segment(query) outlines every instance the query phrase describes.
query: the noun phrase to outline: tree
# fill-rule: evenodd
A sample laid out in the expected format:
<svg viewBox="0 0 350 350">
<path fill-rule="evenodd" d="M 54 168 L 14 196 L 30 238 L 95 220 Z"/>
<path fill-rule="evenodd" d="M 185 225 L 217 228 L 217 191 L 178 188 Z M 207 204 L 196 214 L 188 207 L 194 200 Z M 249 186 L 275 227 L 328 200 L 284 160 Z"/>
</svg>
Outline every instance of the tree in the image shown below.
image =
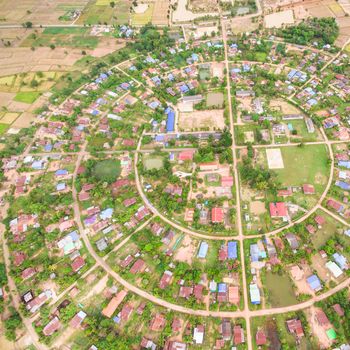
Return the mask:
<svg viewBox="0 0 350 350">
<path fill-rule="evenodd" d="M 115 7 L 115 2 L 113 1 L 110 2 L 110 7 L 113 8 Z"/>
<path fill-rule="evenodd" d="M 28 21 L 26 22 L 21 25 L 25 28 L 32 28 L 33 25 L 32 22 Z"/>
</svg>

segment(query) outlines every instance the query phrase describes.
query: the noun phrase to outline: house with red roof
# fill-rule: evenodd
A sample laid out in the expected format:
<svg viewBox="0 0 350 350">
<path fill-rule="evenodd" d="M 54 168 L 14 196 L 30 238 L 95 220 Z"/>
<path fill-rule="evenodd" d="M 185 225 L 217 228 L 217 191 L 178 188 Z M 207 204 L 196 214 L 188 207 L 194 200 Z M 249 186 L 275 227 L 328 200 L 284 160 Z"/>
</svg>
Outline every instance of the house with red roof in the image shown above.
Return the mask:
<svg viewBox="0 0 350 350">
<path fill-rule="evenodd" d="M 292 195 L 292 189 L 289 187 L 290 188 L 278 190 L 278 196 L 281 197 L 287 197 Z"/>
<path fill-rule="evenodd" d="M 223 208 L 213 207 L 211 211 L 211 219 L 212 223 L 222 223 L 224 218 Z"/>
<path fill-rule="evenodd" d="M 145 263 L 142 259 L 138 259 L 133 265 L 130 270 L 130 273 L 135 274 L 139 272 L 142 272 L 145 268 Z"/>
<path fill-rule="evenodd" d="M 318 215 L 314 218 L 316 219 L 314 219 L 318 226 L 321 226 L 325 224 L 326 220 L 324 219 L 325 218 L 319 215 Z"/>
<path fill-rule="evenodd" d="M 302 186 L 304 194 L 309 195 L 311 195 L 315 194 L 315 189 L 313 185 L 309 184 L 305 184 Z"/>
<path fill-rule="evenodd" d="M 270 214 L 271 218 L 282 218 L 284 222 L 288 220 L 288 211 L 286 206 L 284 202 L 277 202 L 275 203 L 270 203 L 269 206 Z"/>
<path fill-rule="evenodd" d="M 193 291 L 193 287 L 185 286 L 181 286 L 179 292 L 179 297 L 181 297 L 187 299 L 192 295 Z"/>
<path fill-rule="evenodd" d="M 178 160 L 182 162 L 187 160 L 191 160 L 193 159 L 194 151 L 192 150 L 188 150 L 184 151 L 181 151 L 178 155 Z"/>
<path fill-rule="evenodd" d="M 242 327 L 239 325 L 235 325 L 233 328 L 233 336 L 234 344 L 237 345 L 241 344 L 245 342 L 244 336 L 244 332 Z"/>
<path fill-rule="evenodd" d="M 56 315 L 43 329 L 43 334 L 46 336 L 51 336 L 52 334 L 60 329 L 61 325 L 60 321 Z"/>
<path fill-rule="evenodd" d="M 158 332 L 163 330 L 166 324 L 166 319 L 164 315 L 159 313 L 157 313 L 152 319 L 150 325 L 150 330 L 153 331 Z"/>
<path fill-rule="evenodd" d="M 171 281 L 173 275 L 171 271 L 166 270 L 163 275 L 161 279 L 160 278 L 159 288 L 164 290 L 164 289 L 168 287 Z"/>
<path fill-rule="evenodd" d="M 301 320 L 297 319 L 291 319 L 286 322 L 287 326 L 288 329 L 290 333 L 295 335 L 298 339 L 303 337 L 304 335 L 304 333 L 302 325 Z"/>
<path fill-rule="evenodd" d="M 121 311 L 120 317 L 125 323 L 129 319 L 133 311 L 133 307 L 128 303 L 125 303 Z"/>
<path fill-rule="evenodd" d="M 340 203 L 339 202 L 334 200 L 335 199 L 329 199 L 327 202 L 327 206 L 333 209 L 339 213 L 343 211 L 344 210 L 344 206 Z"/>
<path fill-rule="evenodd" d="M 85 264 L 85 260 L 80 256 L 79 256 L 75 258 L 72 263 L 71 266 L 74 272 L 78 272 Z"/>
<path fill-rule="evenodd" d="M 256 335 L 255 339 L 256 337 L 256 344 L 257 346 L 261 346 L 266 345 L 267 341 L 267 338 L 263 330 L 261 329 L 257 331 Z"/>
</svg>

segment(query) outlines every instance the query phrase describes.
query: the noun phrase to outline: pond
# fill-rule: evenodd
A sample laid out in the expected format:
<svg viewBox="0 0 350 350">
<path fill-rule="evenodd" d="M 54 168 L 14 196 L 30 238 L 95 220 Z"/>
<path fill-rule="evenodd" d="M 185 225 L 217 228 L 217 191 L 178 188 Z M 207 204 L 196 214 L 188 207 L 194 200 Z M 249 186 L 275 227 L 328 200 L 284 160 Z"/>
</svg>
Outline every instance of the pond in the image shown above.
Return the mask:
<svg viewBox="0 0 350 350">
<path fill-rule="evenodd" d="M 266 288 L 268 292 L 268 299 L 272 307 L 281 307 L 295 304 L 299 303 L 294 293 L 292 281 L 290 279 L 286 274 L 283 275 L 275 274 L 271 272 L 266 272 Z"/>
</svg>

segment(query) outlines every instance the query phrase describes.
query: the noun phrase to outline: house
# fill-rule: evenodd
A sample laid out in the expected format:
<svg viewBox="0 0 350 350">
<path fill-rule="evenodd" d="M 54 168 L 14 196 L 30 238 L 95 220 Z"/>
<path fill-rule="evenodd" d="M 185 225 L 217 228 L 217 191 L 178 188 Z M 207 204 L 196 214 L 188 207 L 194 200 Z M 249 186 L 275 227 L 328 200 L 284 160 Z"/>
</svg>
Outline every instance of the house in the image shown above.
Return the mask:
<svg viewBox="0 0 350 350">
<path fill-rule="evenodd" d="M 242 327 L 239 325 L 235 325 L 233 328 L 233 341 L 235 345 L 237 345 L 241 344 L 245 342 L 244 336 L 244 332 Z"/>
<path fill-rule="evenodd" d="M 177 341 L 173 341 L 167 340 L 163 349 L 164 350 L 186 350 L 187 348 L 187 347 L 186 343 L 181 342 Z"/>
<path fill-rule="evenodd" d="M 199 167 L 201 171 L 216 171 L 218 169 L 218 165 L 217 162 L 205 162 L 207 163 L 203 163 L 199 164 Z"/>
<path fill-rule="evenodd" d="M 304 271 L 297 265 L 295 265 L 291 267 L 290 271 L 292 278 L 294 281 L 298 281 L 302 280 L 304 276 Z"/>
<path fill-rule="evenodd" d="M 291 334 L 293 334 L 298 338 L 300 338 L 304 336 L 304 333 L 301 321 L 298 319 L 291 319 L 286 322 L 288 330 Z"/>
<path fill-rule="evenodd" d="M 228 259 L 232 260 L 237 259 L 237 242 L 235 241 L 229 241 L 227 245 L 227 253 Z"/>
<path fill-rule="evenodd" d="M 223 221 L 224 216 L 222 208 L 213 207 L 211 211 L 211 217 L 212 223 L 222 223 Z"/>
<path fill-rule="evenodd" d="M 218 286 L 218 292 L 217 299 L 219 303 L 223 303 L 227 302 L 228 297 L 227 284 L 225 283 L 219 283 Z"/>
<path fill-rule="evenodd" d="M 260 292 L 258 287 L 256 283 L 255 285 L 254 283 L 249 285 L 250 299 L 252 304 L 257 305 L 259 305 L 261 301 Z"/>
<path fill-rule="evenodd" d="M 36 271 L 35 268 L 29 267 L 27 268 L 26 269 L 22 271 L 21 275 L 22 279 L 24 279 L 25 280 L 30 278 L 35 275 Z"/>
<path fill-rule="evenodd" d="M 27 303 L 26 308 L 32 312 L 30 313 L 35 313 L 36 311 L 40 309 L 40 308 L 48 299 L 52 298 L 52 294 L 51 290 L 46 290 L 44 291 L 36 297 L 32 299 Z"/>
<path fill-rule="evenodd" d="M 179 292 L 179 297 L 181 297 L 187 299 L 192 295 L 193 291 L 193 287 L 185 286 L 181 286 Z"/>
<path fill-rule="evenodd" d="M 289 220 L 288 219 L 288 213 L 287 208 L 284 202 L 278 202 L 274 203 L 270 203 L 269 207 L 270 213 L 271 218 L 281 218 L 285 221 Z"/>
<path fill-rule="evenodd" d="M 339 315 L 337 316 L 343 317 L 345 313 L 344 314 L 344 310 L 340 304 L 334 304 L 332 307 L 334 311 Z"/>
<path fill-rule="evenodd" d="M 333 258 L 335 262 L 340 268 L 342 270 L 347 270 L 348 268 L 348 264 L 347 260 L 345 256 L 336 252 L 336 253 L 333 254 Z"/>
<path fill-rule="evenodd" d="M 281 197 L 287 197 L 292 195 L 292 189 L 289 187 L 290 188 L 278 190 L 278 196 Z"/>
<path fill-rule="evenodd" d="M 330 261 L 325 264 L 326 267 L 331 273 L 334 277 L 335 278 L 336 278 L 340 277 L 343 273 L 343 272 L 339 266 L 335 263 L 332 261 Z"/>
<path fill-rule="evenodd" d="M 317 321 L 319 325 L 325 329 L 327 329 L 331 326 L 330 322 L 328 318 L 322 309 L 318 310 L 317 309 L 315 316 Z"/>
<path fill-rule="evenodd" d="M 185 214 L 184 217 L 184 221 L 187 222 L 191 223 L 193 222 L 195 209 L 191 208 L 186 208 Z"/>
<path fill-rule="evenodd" d="M 315 194 L 315 189 L 313 185 L 309 184 L 305 184 L 301 187 L 303 188 L 303 193 L 307 195 L 311 195 Z"/>
<path fill-rule="evenodd" d="M 160 281 L 159 286 L 160 289 L 165 289 L 169 285 L 173 275 L 171 271 L 166 270 L 163 275 Z"/>
<path fill-rule="evenodd" d="M 261 329 L 259 329 L 256 334 L 255 341 L 256 339 L 256 344 L 257 346 L 261 346 L 266 345 L 267 341 L 267 338 L 264 331 Z"/>
<path fill-rule="evenodd" d="M 202 325 L 198 325 L 198 326 L 194 328 L 193 337 L 193 341 L 194 339 L 195 344 L 203 344 L 204 336 L 204 326 Z"/>
<path fill-rule="evenodd" d="M 80 256 L 79 256 L 75 258 L 72 263 L 71 266 L 74 272 L 78 272 L 85 264 L 85 260 Z"/>
<path fill-rule="evenodd" d="M 294 251 L 298 249 L 299 247 L 299 243 L 297 237 L 292 233 L 287 233 L 285 236 L 285 238 L 289 244 L 292 250 Z"/>
<path fill-rule="evenodd" d="M 199 284 L 198 284 L 194 286 L 193 293 L 197 301 L 197 302 L 201 302 L 203 297 L 203 289 L 204 289 L 203 285 Z"/>
<path fill-rule="evenodd" d="M 82 323 L 86 317 L 88 315 L 85 313 L 86 312 L 80 311 L 71 319 L 70 323 L 69 323 L 72 328 L 79 328 Z"/>
<path fill-rule="evenodd" d="M 129 303 L 125 303 L 121 311 L 120 316 L 121 320 L 125 322 L 129 319 L 133 310 L 133 308 Z"/>
<path fill-rule="evenodd" d="M 228 291 L 228 299 L 231 304 L 233 304 L 238 305 L 240 300 L 239 287 L 237 286 L 229 286 Z"/>
<path fill-rule="evenodd" d="M 162 314 L 157 313 L 152 319 L 150 325 L 150 330 L 153 331 L 158 332 L 163 330 L 165 326 L 166 322 L 166 319 L 164 315 Z"/>
<path fill-rule="evenodd" d="M 327 202 L 327 206 L 333 209 L 339 213 L 343 211 L 344 209 L 343 205 L 340 203 L 332 199 L 329 199 Z"/>
<path fill-rule="evenodd" d="M 206 257 L 208 250 L 209 247 L 207 242 L 202 241 L 200 245 L 199 250 L 197 256 L 197 258 L 202 258 L 202 259 L 206 258 Z"/>
<path fill-rule="evenodd" d="M 145 268 L 145 263 L 142 259 L 138 259 L 133 265 L 130 270 L 130 273 L 135 274 L 139 272 L 142 272 Z"/>
<path fill-rule="evenodd" d="M 180 319 L 178 318 L 174 318 L 172 322 L 172 326 L 171 324 L 172 331 L 176 333 L 180 331 L 182 327 L 182 324 Z"/>
<path fill-rule="evenodd" d="M 145 337 L 143 337 L 140 344 L 141 348 L 149 349 L 154 350 L 156 350 L 157 346 L 156 345 L 153 341 L 150 340 Z"/>
<path fill-rule="evenodd" d="M 306 280 L 309 286 L 312 290 L 316 292 L 321 290 L 322 288 L 321 282 L 320 282 L 319 278 L 315 275 L 310 275 Z"/>
<path fill-rule="evenodd" d="M 232 328 L 231 323 L 229 319 L 223 319 L 221 324 L 220 327 L 220 332 L 222 336 L 224 341 L 230 341 L 232 336 Z"/>
<path fill-rule="evenodd" d="M 325 224 L 326 220 L 324 219 L 325 218 L 319 215 L 318 215 L 314 218 L 316 219 L 314 219 L 318 226 L 321 226 Z"/>
<path fill-rule="evenodd" d="M 188 151 L 183 151 L 179 152 L 178 156 L 178 160 L 182 162 L 184 161 L 191 160 L 192 160 L 194 155 L 194 151 L 190 150 L 186 150 Z"/>
<path fill-rule="evenodd" d="M 115 311 L 122 302 L 126 296 L 127 295 L 127 291 L 123 290 L 121 290 L 117 295 L 112 298 L 107 306 L 102 310 L 102 314 L 106 317 L 111 318 Z"/>
<path fill-rule="evenodd" d="M 61 324 L 57 316 L 56 315 L 43 329 L 43 334 L 46 336 L 51 336 L 54 332 L 58 331 L 61 326 Z"/>
</svg>

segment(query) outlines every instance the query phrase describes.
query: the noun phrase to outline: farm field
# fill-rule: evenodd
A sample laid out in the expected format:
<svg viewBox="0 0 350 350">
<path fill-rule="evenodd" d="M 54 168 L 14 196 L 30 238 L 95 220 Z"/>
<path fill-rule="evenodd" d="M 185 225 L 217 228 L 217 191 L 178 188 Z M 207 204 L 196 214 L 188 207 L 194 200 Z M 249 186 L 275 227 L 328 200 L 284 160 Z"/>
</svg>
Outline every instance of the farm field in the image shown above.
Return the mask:
<svg viewBox="0 0 350 350">
<path fill-rule="evenodd" d="M 28 36 L 21 44 L 21 46 L 26 47 L 50 46 L 53 45 L 63 47 L 70 47 L 92 49 L 96 48 L 98 44 L 98 38 L 93 36 L 89 35 L 89 28 L 75 28 L 77 27 L 69 28 L 52 27 L 50 28 L 45 28 L 43 32 L 38 34 L 33 33 Z"/>
<path fill-rule="evenodd" d="M 133 25 L 140 26 L 144 25 L 151 22 L 154 10 L 154 4 L 150 3 L 147 8 L 144 12 L 136 13 L 137 12 L 132 13 L 131 18 L 131 22 Z"/>
<path fill-rule="evenodd" d="M 72 1 L 66 0 L 54 0 L 50 1 L 34 0 L 16 0 L 12 1 L 0 0 L 0 18 L 2 22 L 15 24 L 14 23 L 20 24 L 27 21 L 30 21 L 35 24 L 53 24 L 60 23 L 59 17 L 64 15 L 69 9 L 82 10 L 89 0 L 76 0 Z"/>
<path fill-rule="evenodd" d="M 38 92 L 33 91 L 31 92 L 27 91 L 29 92 L 18 92 L 15 97 L 14 100 L 18 102 L 22 102 L 24 103 L 31 104 L 39 97 L 40 93 Z"/>
<path fill-rule="evenodd" d="M 127 24 L 129 20 L 130 14 L 129 15 L 130 1 L 128 0 L 123 0 L 115 1 L 115 6 L 113 7 L 110 6 L 110 1 L 106 3 L 106 1 L 96 0 L 90 0 L 86 7 L 85 7 L 76 23 L 79 24 Z"/>
</svg>

